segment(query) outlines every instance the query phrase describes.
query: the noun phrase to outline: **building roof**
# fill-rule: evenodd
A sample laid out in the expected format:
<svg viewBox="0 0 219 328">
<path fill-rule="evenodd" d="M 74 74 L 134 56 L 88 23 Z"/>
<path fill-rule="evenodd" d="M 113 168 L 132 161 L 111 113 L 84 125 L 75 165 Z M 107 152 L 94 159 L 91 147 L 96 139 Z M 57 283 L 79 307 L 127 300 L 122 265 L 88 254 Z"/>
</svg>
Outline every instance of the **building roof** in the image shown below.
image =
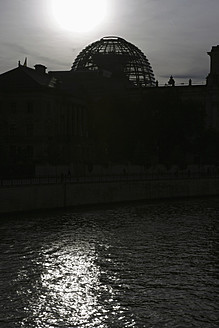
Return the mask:
<svg viewBox="0 0 219 328">
<path fill-rule="evenodd" d="M 22 65 L 20 65 L 16 68 L 11 70 L 4 73 L 0 75 L 0 89 L 5 90 L 5 91 L 13 89 L 20 90 L 33 90 L 47 88 L 54 88 L 56 85 L 56 80 L 53 76 L 49 75 L 46 73 L 39 72 L 37 69 L 33 69 Z"/>
</svg>

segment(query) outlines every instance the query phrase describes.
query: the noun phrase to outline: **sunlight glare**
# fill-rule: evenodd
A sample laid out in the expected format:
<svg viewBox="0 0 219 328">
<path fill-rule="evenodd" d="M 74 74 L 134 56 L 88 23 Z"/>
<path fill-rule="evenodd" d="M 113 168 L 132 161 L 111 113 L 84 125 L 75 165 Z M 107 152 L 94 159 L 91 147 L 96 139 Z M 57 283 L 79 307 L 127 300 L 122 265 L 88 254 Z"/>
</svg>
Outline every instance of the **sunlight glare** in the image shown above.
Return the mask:
<svg viewBox="0 0 219 328">
<path fill-rule="evenodd" d="M 92 30 L 96 27 L 102 22 L 103 22 L 106 16 L 107 10 L 107 0 L 51 0 L 51 6 L 53 15 L 57 22 L 62 28 L 76 32 L 80 33 L 87 32 Z"/>
</svg>

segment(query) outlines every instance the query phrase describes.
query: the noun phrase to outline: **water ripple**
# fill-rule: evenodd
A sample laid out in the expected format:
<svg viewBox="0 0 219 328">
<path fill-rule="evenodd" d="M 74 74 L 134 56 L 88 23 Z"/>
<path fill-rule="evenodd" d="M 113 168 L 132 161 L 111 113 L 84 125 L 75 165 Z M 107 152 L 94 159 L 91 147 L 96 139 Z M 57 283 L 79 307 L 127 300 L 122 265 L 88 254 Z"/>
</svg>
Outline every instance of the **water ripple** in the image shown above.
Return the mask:
<svg viewBox="0 0 219 328">
<path fill-rule="evenodd" d="M 0 226 L 1 248 L 0 262 L 1 266 L 0 276 L 1 280 L 0 322 L 1 328 L 22 327 L 26 328 L 79 327 L 114 328 L 118 327 L 153 328 L 165 327 L 170 328 L 214 328 L 218 327 L 218 237 L 217 222 L 219 215 L 219 207 L 217 198 L 212 200 L 167 202 L 142 205 L 134 205 L 82 212 L 56 213 L 50 215 L 10 217 L 3 219 Z"/>
</svg>

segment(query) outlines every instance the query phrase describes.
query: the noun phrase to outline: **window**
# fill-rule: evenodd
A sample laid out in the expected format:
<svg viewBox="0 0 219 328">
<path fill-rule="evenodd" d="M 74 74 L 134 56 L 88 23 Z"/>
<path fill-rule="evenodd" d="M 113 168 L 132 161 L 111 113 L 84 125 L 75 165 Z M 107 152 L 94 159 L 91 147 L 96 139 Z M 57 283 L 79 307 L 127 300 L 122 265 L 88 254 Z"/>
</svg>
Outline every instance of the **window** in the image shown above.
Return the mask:
<svg viewBox="0 0 219 328">
<path fill-rule="evenodd" d="M 15 136 L 16 132 L 16 124 L 11 124 L 9 127 L 9 135 L 11 136 Z"/>
<path fill-rule="evenodd" d="M 16 102 L 12 102 L 10 105 L 10 109 L 13 114 L 15 114 L 17 109 L 17 105 Z"/>
<path fill-rule="evenodd" d="M 30 145 L 29 144 L 26 148 L 26 158 L 30 160 L 31 159 L 33 158 L 33 147 Z"/>
<path fill-rule="evenodd" d="M 9 156 L 11 161 L 15 161 L 17 157 L 17 147 L 13 145 L 10 145 L 9 152 Z"/>
<path fill-rule="evenodd" d="M 28 113 L 32 113 L 33 111 L 33 106 L 34 108 L 33 103 L 34 102 L 28 101 L 27 104 L 27 111 Z"/>
<path fill-rule="evenodd" d="M 49 102 L 48 101 L 46 105 L 47 111 L 47 112 L 48 117 L 51 113 L 51 103 Z"/>
<path fill-rule="evenodd" d="M 33 134 L 33 124 L 27 124 L 26 127 L 26 135 L 28 136 L 32 136 Z"/>
</svg>

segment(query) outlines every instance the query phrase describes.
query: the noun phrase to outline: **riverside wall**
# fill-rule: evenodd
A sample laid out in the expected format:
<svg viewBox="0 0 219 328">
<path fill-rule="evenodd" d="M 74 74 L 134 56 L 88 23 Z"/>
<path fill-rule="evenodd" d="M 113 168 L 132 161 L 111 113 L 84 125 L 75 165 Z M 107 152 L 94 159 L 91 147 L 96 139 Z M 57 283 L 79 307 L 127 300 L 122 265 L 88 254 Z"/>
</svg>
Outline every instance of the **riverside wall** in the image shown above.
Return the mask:
<svg viewBox="0 0 219 328">
<path fill-rule="evenodd" d="M 142 200 L 151 200 L 171 198 L 207 196 L 214 196 L 219 195 L 219 177 L 215 178 L 172 179 L 147 180 L 141 181 L 125 181 L 113 182 L 67 183 L 39 184 L 12 186 L 4 186 L 0 188 L 0 213 L 38 210 L 41 209 L 48 209 L 72 207 L 77 206 L 93 204 L 102 204 Z"/>
</svg>

